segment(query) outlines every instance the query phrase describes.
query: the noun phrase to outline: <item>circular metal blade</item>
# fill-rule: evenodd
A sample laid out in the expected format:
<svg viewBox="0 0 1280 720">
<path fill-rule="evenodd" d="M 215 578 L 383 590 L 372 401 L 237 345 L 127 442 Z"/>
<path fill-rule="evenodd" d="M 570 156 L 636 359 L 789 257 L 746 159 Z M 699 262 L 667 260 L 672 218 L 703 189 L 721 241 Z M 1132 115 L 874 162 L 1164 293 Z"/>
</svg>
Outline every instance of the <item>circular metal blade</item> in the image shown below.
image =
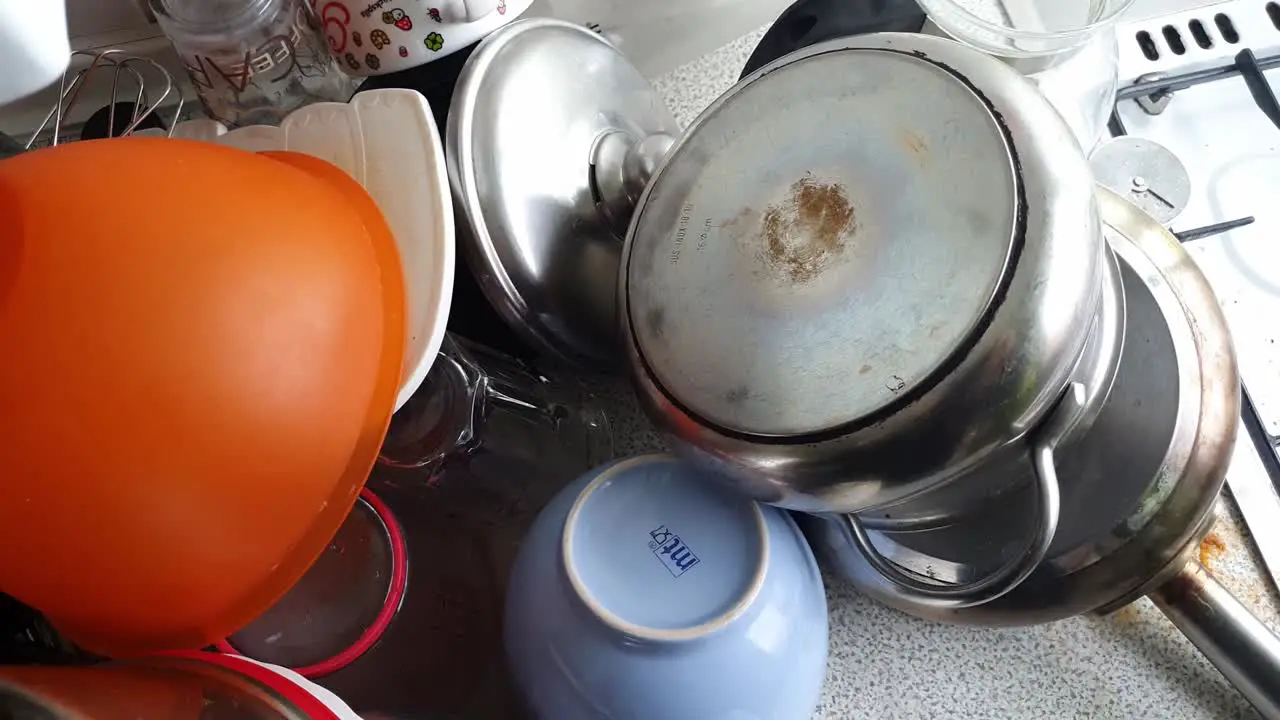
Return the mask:
<svg viewBox="0 0 1280 720">
<path fill-rule="evenodd" d="M 1187 205 L 1190 195 L 1190 179 L 1185 167 L 1173 152 L 1156 142 L 1142 138 L 1124 136 L 1111 139 L 1098 146 L 1090 157 L 1090 164 L 1098 183 L 1120 194 L 1166 226 L 1175 219 Z"/>
</svg>

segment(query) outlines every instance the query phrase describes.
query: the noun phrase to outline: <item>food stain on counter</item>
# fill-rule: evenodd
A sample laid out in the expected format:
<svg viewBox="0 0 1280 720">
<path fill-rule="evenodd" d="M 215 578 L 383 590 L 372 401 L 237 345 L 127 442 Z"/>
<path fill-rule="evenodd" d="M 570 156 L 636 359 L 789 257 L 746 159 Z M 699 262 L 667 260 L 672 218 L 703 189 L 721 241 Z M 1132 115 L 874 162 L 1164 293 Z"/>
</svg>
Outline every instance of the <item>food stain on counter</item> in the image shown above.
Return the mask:
<svg viewBox="0 0 1280 720">
<path fill-rule="evenodd" d="M 1137 608 L 1135 603 L 1129 603 L 1109 614 L 1109 617 L 1120 622 L 1136 622 L 1140 620 L 1141 616 Z"/>
<path fill-rule="evenodd" d="M 1200 542 L 1199 555 L 1199 563 L 1211 572 L 1214 570 L 1214 563 L 1226 553 L 1227 549 L 1227 545 L 1219 535 L 1215 532 L 1211 532 Z"/>
<path fill-rule="evenodd" d="M 1198 549 L 1197 559 L 1210 573 L 1214 572 L 1216 563 L 1225 556 L 1228 550 L 1228 546 L 1224 539 L 1215 531 L 1211 531 L 1201 542 Z M 1142 613 L 1138 608 L 1137 603 L 1130 603 L 1119 608 L 1107 616 L 1122 623 L 1140 622 L 1144 619 Z"/>
</svg>

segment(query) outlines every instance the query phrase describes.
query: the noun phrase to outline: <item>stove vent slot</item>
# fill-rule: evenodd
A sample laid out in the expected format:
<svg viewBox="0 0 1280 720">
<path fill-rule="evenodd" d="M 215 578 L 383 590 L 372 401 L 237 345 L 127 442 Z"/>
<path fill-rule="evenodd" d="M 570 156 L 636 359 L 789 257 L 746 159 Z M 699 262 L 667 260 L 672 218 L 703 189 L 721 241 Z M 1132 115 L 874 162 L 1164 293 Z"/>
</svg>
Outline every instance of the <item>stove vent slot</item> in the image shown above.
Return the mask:
<svg viewBox="0 0 1280 720">
<path fill-rule="evenodd" d="M 1188 21 L 1185 28 L 1171 23 L 1163 25 L 1158 31 L 1139 30 L 1133 36 L 1144 57 L 1151 62 L 1157 62 L 1167 55 L 1182 56 L 1193 50 L 1212 50 L 1220 39 L 1230 45 L 1238 45 L 1242 38 L 1232 17 L 1223 11 L 1213 15 L 1211 26 L 1207 19 L 1194 18 Z M 1269 0 L 1264 7 L 1273 26 L 1280 31 L 1280 0 Z"/>
<path fill-rule="evenodd" d="M 1278 30 L 1280 30 L 1280 3 L 1274 2 L 1268 2 L 1266 6 L 1266 11 L 1274 27 Z"/>
<path fill-rule="evenodd" d="M 1223 39 L 1230 44 L 1237 44 L 1240 39 L 1239 33 L 1230 17 L 1224 13 L 1219 13 L 1214 16 L 1214 21 Z"/>
<path fill-rule="evenodd" d="M 1160 56 L 1159 50 L 1157 45 L 1149 32 L 1143 30 L 1136 33 L 1136 40 L 1144 56 L 1150 61 L 1157 61 Z"/>
<path fill-rule="evenodd" d="M 1209 49 L 1213 47 L 1213 41 L 1202 22 L 1198 19 L 1192 19 L 1189 23 L 1189 29 L 1197 45 L 1202 49 Z"/>
<path fill-rule="evenodd" d="M 1162 30 L 1163 36 L 1168 46 L 1174 54 L 1180 56 L 1186 53 L 1187 48 L 1178 29 L 1172 25 L 1165 25 Z"/>
</svg>

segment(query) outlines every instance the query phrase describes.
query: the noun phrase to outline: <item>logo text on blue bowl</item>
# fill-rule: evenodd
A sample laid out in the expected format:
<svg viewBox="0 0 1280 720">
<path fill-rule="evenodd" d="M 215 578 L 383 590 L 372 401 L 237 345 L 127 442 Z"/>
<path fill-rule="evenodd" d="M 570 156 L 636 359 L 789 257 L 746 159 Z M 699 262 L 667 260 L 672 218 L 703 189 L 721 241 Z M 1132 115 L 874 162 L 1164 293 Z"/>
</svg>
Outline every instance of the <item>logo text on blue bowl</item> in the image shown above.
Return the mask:
<svg viewBox="0 0 1280 720">
<path fill-rule="evenodd" d="M 648 546 L 655 556 L 674 577 L 679 577 L 698 564 L 700 560 L 687 544 L 676 534 L 663 525 L 651 530 Z"/>
</svg>

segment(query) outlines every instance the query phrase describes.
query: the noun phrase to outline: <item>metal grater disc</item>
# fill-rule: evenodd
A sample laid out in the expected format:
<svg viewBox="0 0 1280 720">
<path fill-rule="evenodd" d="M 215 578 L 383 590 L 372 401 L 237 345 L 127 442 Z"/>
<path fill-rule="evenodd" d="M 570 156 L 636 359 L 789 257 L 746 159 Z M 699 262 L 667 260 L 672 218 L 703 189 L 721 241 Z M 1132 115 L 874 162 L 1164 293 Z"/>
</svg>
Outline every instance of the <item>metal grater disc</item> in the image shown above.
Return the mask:
<svg viewBox="0 0 1280 720">
<path fill-rule="evenodd" d="M 1185 167 L 1175 154 L 1162 145 L 1147 139 L 1125 136 L 1111 139 L 1098 146 L 1090 157 L 1090 165 L 1098 183 L 1118 193 L 1165 225 L 1171 223 L 1187 205 L 1190 195 L 1190 179 Z"/>
</svg>

